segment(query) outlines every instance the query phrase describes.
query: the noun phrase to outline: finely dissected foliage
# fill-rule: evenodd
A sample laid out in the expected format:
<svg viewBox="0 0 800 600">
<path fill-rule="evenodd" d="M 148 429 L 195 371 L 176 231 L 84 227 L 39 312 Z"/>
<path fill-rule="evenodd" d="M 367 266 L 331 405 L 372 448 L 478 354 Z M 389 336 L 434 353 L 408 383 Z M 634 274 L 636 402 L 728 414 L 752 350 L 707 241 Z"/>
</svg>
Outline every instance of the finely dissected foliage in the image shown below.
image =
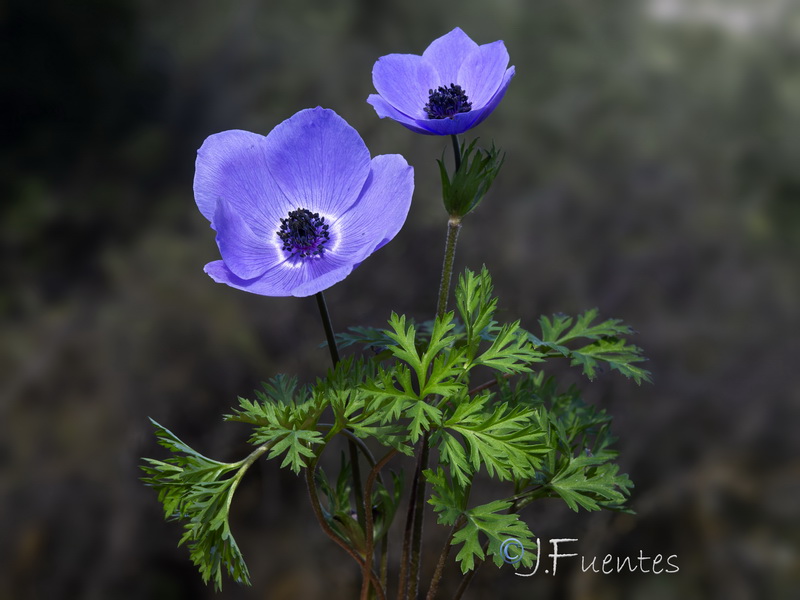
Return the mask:
<svg viewBox="0 0 800 600">
<path fill-rule="evenodd" d="M 252 462 L 224 463 L 212 460 L 193 450 L 167 429 L 153 422 L 160 444 L 172 452 L 172 457 L 164 461 L 145 459 L 148 464 L 142 467 L 147 475 L 144 480 L 158 491 L 158 498 L 163 505 L 166 518 L 183 521 L 184 533 L 179 544 L 188 543 L 192 560 L 199 569 L 204 581 L 213 580 L 216 588 L 220 589 L 222 585 L 222 573 L 227 572 L 235 581 L 249 583 L 249 572 L 229 527 L 228 514 L 232 498 L 241 477 Z"/>
<path fill-rule="evenodd" d="M 321 515 L 338 538 L 361 556 L 385 537 L 399 503 L 403 483 L 394 473 L 391 486 L 381 479 L 364 503 L 373 509 L 372 542 L 367 544 L 365 528 L 356 520 L 349 480 L 353 465 L 343 456 L 340 471 L 332 481 L 315 464 L 330 441 L 339 433 L 387 450 L 380 463 L 399 453 L 411 455 L 415 444 L 425 436 L 438 454 L 440 465 L 423 473 L 431 488 L 429 499 L 441 524 L 452 527 L 451 544 L 460 548 L 455 558 L 465 574 L 489 556 L 498 566 L 504 562 L 500 546 L 506 538 L 517 538 L 526 550 L 520 564 L 529 567 L 535 555 L 534 537 L 518 512 L 537 497 L 560 497 L 574 510 L 623 509 L 632 484 L 613 461 L 617 454 L 610 447 L 609 416 L 583 403 L 576 387 L 563 392 L 545 374 L 546 362 L 565 358 L 593 379 L 603 364 L 639 382 L 648 378 L 640 351 L 623 337 L 632 331 L 616 319 L 598 322 L 594 309 L 573 319 L 562 316 L 542 317 L 538 335 L 523 329 L 519 322 L 500 323 L 495 320 L 497 304 L 486 268 L 479 273 L 467 271 L 460 277 L 456 291 L 457 309 L 419 327 L 403 316 L 392 314 L 385 329 L 355 328 L 339 336 L 347 345 L 363 347 L 364 354 L 347 358 L 314 384 L 300 385 L 296 379 L 278 375 L 257 392 L 255 401 L 242 398 L 227 419 L 252 424 L 251 442 L 258 448 L 237 463 L 218 463 L 199 454 L 156 423 L 156 435 L 173 456 L 165 461 L 147 459 L 145 482 L 157 489 L 167 517 L 184 522 L 183 543 L 187 543 L 204 579 L 220 587 L 223 571 L 246 583 L 248 570 L 227 525 L 231 498 L 244 472 L 258 457 L 281 458 L 281 465 L 296 473 L 310 469 L 325 502 Z M 470 506 L 470 486 L 483 475 L 508 484 L 508 495 L 482 505 Z M 471 380 L 476 370 L 489 379 L 479 385 Z M 374 473 L 375 459 L 364 449 Z"/>
</svg>

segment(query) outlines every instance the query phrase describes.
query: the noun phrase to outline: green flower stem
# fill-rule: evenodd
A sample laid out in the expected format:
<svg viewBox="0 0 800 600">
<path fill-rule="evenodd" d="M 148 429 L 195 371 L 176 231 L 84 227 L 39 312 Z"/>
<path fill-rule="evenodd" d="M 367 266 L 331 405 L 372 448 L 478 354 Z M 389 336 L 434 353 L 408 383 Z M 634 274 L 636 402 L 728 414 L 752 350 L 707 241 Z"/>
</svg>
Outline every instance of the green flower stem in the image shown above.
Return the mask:
<svg viewBox="0 0 800 600">
<path fill-rule="evenodd" d="M 340 359 L 333 329 L 330 317 L 325 300 L 324 293 L 320 290 L 315 296 L 325 332 L 328 345 L 331 357 L 332 363 L 334 367 L 339 363 Z"/>
<path fill-rule="evenodd" d="M 451 135 L 452 145 L 453 143 L 455 172 L 459 170 L 461 163 L 461 150 L 459 142 L 457 135 Z"/>
<path fill-rule="evenodd" d="M 421 452 L 413 480 L 405 532 L 398 599 L 416 598 L 418 586 L 419 567 L 421 559 L 421 544 L 424 515 L 425 482 L 422 473 L 428 467 L 429 451 L 429 436 L 427 431 L 423 436 Z M 461 216 L 451 215 L 448 221 L 445 249 L 436 314 L 440 318 L 446 313 L 452 278 L 456 247 L 461 226 Z M 457 172 L 461 165 L 461 151 L 457 135 L 451 135 L 453 147 L 455 171 Z M 408 572 L 405 568 L 408 560 Z"/>
<path fill-rule="evenodd" d="M 461 225 L 461 217 L 452 215 L 449 217 L 444 258 L 436 313 L 437 317 L 442 317 L 446 311 L 452 277 L 456 246 Z M 457 135 L 451 135 L 453 146 L 454 156 L 455 172 L 459 171 L 461 164 L 461 151 Z"/>
<path fill-rule="evenodd" d="M 443 317 L 447 309 L 447 305 L 450 291 L 456 246 L 461 226 L 461 217 L 457 216 L 451 216 L 448 221 L 445 250 L 436 315 L 439 317 Z"/>
<path fill-rule="evenodd" d="M 352 477 L 358 523 L 363 529 L 365 524 L 365 514 L 363 506 L 363 496 L 357 448 L 352 439 L 348 438 L 348 447 L 352 469 Z M 333 329 L 323 292 L 319 291 L 315 296 L 320 313 L 327 340 L 333 366 L 335 367 L 339 363 L 340 359 Z"/>
<path fill-rule="evenodd" d="M 425 600 L 434 600 L 438 591 L 438 586 L 443 573 L 445 563 L 452 545 L 451 543 L 454 535 L 465 523 L 465 517 L 461 516 L 452 527 L 449 535 L 444 545 L 440 554 L 427 596 Z"/>
<path fill-rule="evenodd" d="M 542 485 L 538 485 L 510 499 L 513 501 L 512 505 L 508 511 L 509 514 L 518 513 L 529 504 L 535 500 L 540 498 L 544 498 L 548 496 L 548 489 Z"/>
</svg>

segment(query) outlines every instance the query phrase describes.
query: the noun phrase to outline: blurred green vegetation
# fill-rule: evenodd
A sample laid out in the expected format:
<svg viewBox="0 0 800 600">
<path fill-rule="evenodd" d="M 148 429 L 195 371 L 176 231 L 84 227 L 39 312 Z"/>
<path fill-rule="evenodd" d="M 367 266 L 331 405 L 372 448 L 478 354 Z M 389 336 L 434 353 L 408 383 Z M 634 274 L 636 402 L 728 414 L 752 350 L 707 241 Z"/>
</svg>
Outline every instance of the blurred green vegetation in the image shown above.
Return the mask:
<svg viewBox="0 0 800 600">
<path fill-rule="evenodd" d="M 194 153 L 208 134 L 235 127 L 264 133 L 301 108 L 320 105 L 334 109 L 359 130 L 373 154 L 403 153 L 416 169 L 416 193 L 408 223 L 398 237 L 327 294 L 335 325 L 382 324 L 391 309 L 427 320 L 434 309 L 445 224 L 435 163 L 447 141 L 413 134 L 389 120 L 380 121 L 366 103 L 374 60 L 391 52 L 422 52 L 430 41 L 459 25 L 480 44 L 503 38 L 518 72 L 500 108 L 472 134 L 507 150 L 507 161 L 489 196 L 464 226 L 456 267 L 488 265 L 504 310 L 530 324 L 541 314 L 597 307 L 636 326 L 656 384 L 638 388 L 611 375 L 583 388 L 614 416 L 623 465 L 634 479 L 633 516 L 575 515 L 554 504 L 535 507 L 524 518 L 541 538 L 574 537 L 585 556 L 676 554 L 679 574 L 603 576 L 560 562 L 558 577 L 515 578 L 509 569 L 483 568 L 469 597 L 649 598 L 795 598 L 800 590 L 800 377 L 800 70 L 800 5 L 790 0 L 652 0 L 511 0 L 426 3 L 393 1 L 177 2 L 10 0 L 0 7 L 0 41 L 3 129 L 0 152 L 0 599 L 351 598 L 358 578 L 344 555 L 318 532 L 299 481 L 267 464 L 247 481 L 237 498 L 235 529 L 254 577 L 252 590 L 230 585 L 218 596 L 203 587 L 183 548 L 175 548 L 180 527 L 163 523 L 154 495 L 139 483 L 138 457 L 159 455 L 146 417 L 156 418 L 206 454 L 224 459 L 243 456 L 242 431 L 219 420 L 237 398 L 280 371 L 312 379 L 327 367 L 313 300 L 258 298 L 212 283 L 201 267 L 218 256 L 212 233 L 193 205 L 192 184 Z M 455 567 L 449 572 L 443 598 L 457 583 Z"/>
</svg>

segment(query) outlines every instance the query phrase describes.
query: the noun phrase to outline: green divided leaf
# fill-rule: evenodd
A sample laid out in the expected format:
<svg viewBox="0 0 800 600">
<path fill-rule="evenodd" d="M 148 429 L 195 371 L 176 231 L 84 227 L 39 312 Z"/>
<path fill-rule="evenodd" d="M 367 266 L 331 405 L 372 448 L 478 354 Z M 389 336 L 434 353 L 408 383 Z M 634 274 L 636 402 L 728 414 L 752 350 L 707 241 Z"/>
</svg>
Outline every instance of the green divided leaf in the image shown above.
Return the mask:
<svg viewBox="0 0 800 600">
<path fill-rule="evenodd" d="M 475 359 L 475 365 L 481 365 L 489 367 L 502 373 L 510 374 L 526 372 L 530 372 L 532 363 L 544 361 L 545 354 L 537 350 L 527 337 L 527 333 L 519 327 L 519 321 L 502 326 L 488 349 Z"/>
<path fill-rule="evenodd" d="M 434 434 L 433 441 L 438 443 L 442 461 L 450 467 L 455 478 L 462 485 L 466 485 L 472 475 L 483 466 L 490 476 L 503 480 L 532 476 L 538 464 L 536 455 L 546 450 L 541 444 L 544 438 L 543 432 L 537 428 L 533 420 L 534 412 L 520 407 L 513 408 L 504 403 L 490 405 L 491 394 L 486 393 L 460 400 L 452 415 L 446 419 L 441 430 Z M 460 443 L 457 435 L 464 440 L 465 446 Z"/>
<path fill-rule="evenodd" d="M 307 465 L 303 457 L 312 458 L 316 455 L 310 446 L 314 444 L 321 444 L 324 440 L 322 434 L 316 431 L 298 430 L 287 430 L 281 431 L 274 428 L 259 428 L 254 436 L 262 443 L 274 442 L 267 458 L 272 459 L 286 451 L 286 455 L 280 467 L 289 466 L 294 473 L 298 473 Z"/>
<path fill-rule="evenodd" d="M 622 336 L 633 334 L 633 330 L 618 319 L 609 319 L 595 324 L 598 312 L 596 308 L 582 314 L 576 319 L 562 315 L 555 315 L 551 318 L 542 315 L 539 322 L 542 332 L 541 338 L 528 334 L 530 341 L 538 348 L 547 348 L 556 353 L 571 359 L 571 366 L 582 366 L 584 374 L 590 379 L 594 379 L 600 367 L 599 363 L 604 363 L 639 384 L 643 381 L 650 381 L 650 373 L 636 364 L 646 361 L 639 347 L 626 343 Z M 576 349 L 572 349 L 566 345 L 579 339 L 589 340 L 593 342 Z"/>
<path fill-rule="evenodd" d="M 629 478 L 626 474 L 618 474 L 619 469 L 618 465 L 611 463 L 605 463 L 605 459 L 586 455 L 581 455 L 571 459 L 568 465 L 564 468 L 550 481 L 549 485 L 567 504 L 571 509 L 577 512 L 579 506 L 590 511 L 598 510 L 602 508 L 619 509 L 623 507 L 633 485 Z"/>
<path fill-rule="evenodd" d="M 435 472 L 427 468 L 423 473 L 427 481 L 432 487 L 431 497 L 428 501 L 438 514 L 437 520 L 439 524 L 448 525 L 454 525 L 466 508 L 468 497 L 467 488 L 452 480 L 440 466 Z"/>
<path fill-rule="evenodd" d="M 347 332 L 335 334 L 338 349 L 349 347 L 356 344 L 361 346 L 365 349 L 383 350 L 394 341 L 389 337 L 384 330 L 370 327 L 355 326 L 348 328 Z"/>
<path fill-rule="evenodd" d="M 427 502 L 433 506 L 439 524 L 457 527 L 450 544 L 455 545 L 464 544 L 455 559 L 461 563 L 462 572 L 466 573 L 474 568 L 476 559 L 483 560 L 486 555 L 482 545 L 487 544 L 488 554 L 492 556 L 496 565 L 500 566 L 504 562 L 501 547 L 504 541 L 510 538 L 516 538 L 523 545 L 525 552 L 519 564 L 530 567 L 536 555 L 536 545 L 526 524 L 519 519 L 519 515 L 509 512 L 512 507 L 512 502 L 507 500 L 499 500 L 469 509 L 466 508 L 469 494 L 468 489 L 450 478 L 442 468 L 438 467 L 436 472 L 429 469 L 424 472 L 425 478 L 432 487 L 431 497 Z"/>
<path fill-rule="evenodd" d="M 268 382 L 263 383 L 263 390 L 256 390 L 255 394 L 258 401 L 255 402 L 239 397 L 240 408 L 225 416 L 225 420 L 243 422 L 263 427 L 275 427 L 281 429 L 305 428 L 304 426 L 315 420 L 325 407 L 321 405 L 320 399 L 311 396 L 306 386 L 298 387 L 297 378 L 279 374 Z"/>
<path fill-rule="evenodd" d="M 216 590 L 221 590 L 223 571 L 236 581 L 250 585 L 249 572 L 229 527 L 228 512 L 236 487 L 250 463 L 243 461 L 236 463 L 224 463 L 210 459 L 198 453 L 165 428 L 152 420 L 160 444 L 172 452 L 173 456 L 163 461 L 145 458 L 146 465 L 141 467 L 145 474 L 143 481 L 158 492 L 158 497 L 164 508 L 165 518 L 183 521 L 184 532 L 179 544 L 188 544 L 192 561 L 199 569 L 204 582 L 214 581 Z"/>
<path fill-rule="evenodd" d="M 627 377 L 633 379 L 638 385 L 643 381 L 651 381 L 649 372 L 635 364 L 647 360 L 641 356 L 641 351 L 638 347 L 626 344 L 625 340 L 612 337 L 598 339 L 593 343 L 576 350 L 571 351 L 571 366 L 583 366 L 584 373 L 591 381 L 595 377 L 600 361 L 608 364 L 612 370 L 616 370 Z"/>
<path fill-rule="evenodd" d="M 467 270 L 460 276 L 455 295 L 458 310 L 465 327 L 467 354 L 469 360 L 473 359 L 482 340 L 490 336 L 492 331 L 497 328 L 493 319 L 497 304 L 497 298 L 492 297 L 492 282 L 485 265 L 477 276 L 473 271 Z"/>
<path fill-rule="evenodd" d="M 476 559 L 483 560 L 486 555 L 482 547 L 482 538 L 488 541 L 487 554 L 492 556 L 495 564 L 500 567 L 504 561 L 501 549 L 502 543 L 511 538 L 518 540 L 525 550 L 518 564 L 527 567 L 531 567 L 537 549 L 532 535 L 525 522 L 520 519 L 518 514 L 507 512 L 513 504 L 507 500 L 497 500 L 462 512 L 465 522 L 464 526 L 456 531 L 451 542 L 453 546 L 464 544 L 456 556 L 463 574 L 474 569 Z"/>
<path fill-rule="evenodd" d="M 515 481 L 515 487 L 526 499 L 523 505 L 535 497 L 560 496 L 574 511 L 581 507 L 588 510 L 605 509 L 623 511 L 632 485 L 627 475 L 618 473 L 619 467 L 611 462 L 618 454 L 610 447 L 614 439 L 609 432 L 610 418 L 604 411 L 584 403 L 574 385 L 562 393 L 558 392 L 553 378 L 546 379 L 541 373 L 524 379 L 514 387 L 503 385 L 500 389 L 500 396 L 514 404 L 538 411 L 542 418 L 538 421 L 544 432 L 543 444 L 548 450 L 541 455 L 540 467 L 531 479 Z"/>
</svg>

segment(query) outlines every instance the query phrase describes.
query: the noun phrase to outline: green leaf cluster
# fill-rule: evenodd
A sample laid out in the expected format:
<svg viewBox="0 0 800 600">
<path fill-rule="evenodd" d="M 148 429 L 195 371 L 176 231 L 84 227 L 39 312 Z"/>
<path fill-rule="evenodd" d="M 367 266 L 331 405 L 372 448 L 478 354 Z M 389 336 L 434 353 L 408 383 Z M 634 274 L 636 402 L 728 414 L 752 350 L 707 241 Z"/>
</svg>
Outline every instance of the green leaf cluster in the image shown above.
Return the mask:
<svg viewBox="0 0 800 600">
<path fill-rule="evenodd" d="M 606 367 L 638 382 L 650 380 L 639 348 L 626 341 L 632 330 L 617 319 L 599 321 L 595 309 L 573 318 L 563 316 L 541 317 L 537 336 L 517 322 L 499 322 L 491 278 L 485 269 L 460 275 L 456 291 L 456 310 L 419 326 L 403 315 L 391 314 L 385 329 L 353 328 L 338 337 L 343 346 L 359 349 L 313 383 L 301 385 L 296 378 L 279 375 L 255 392 L 255 400 L 239 398 L 239 405 L 226 419 L 252 425 L 250 441 L 257 449 L 239 463 L 221 463 L 205 458 L 156 423 L 156 434 L 173 456 L 163 461 L 147 459 L 145 482 L 157 489 L 167 517 L 182 520 L 192 559 L 208 582 L 211 578 L 219 588 L 223 570 L 245 583 L 248 573 L 228 526 L 228 512 L 237 484 L 252 461 L 263 455 L 298 473 L 308 468 L 325 505 L 317 498 L 326 525 L 359 556 L 373 546 L 365 539 L 365 527 L 355 519 L 357 495 L 351 485 L 352 465 L 343 459 L 338 473 L 330 478 L 315 466 L 321 454 L 337 435 L 351 439 L 371 467 L 377 463 L 371 452 L 381 448 L 387 461 L 396 453 L 414 455 L 414 446 L 424 439 L 438 465 L 424 473 L 439 523 L 452 528 L 451 544 L 460 548 L 455 557 L 464 573 L 489 555 L 498 566 L 504 561 L 499 547 L 509 536 L 520 540 L 527 551 L 521 563 L 528 567 L 535 556 L 535 541 L 519 513 L 528 504 L 539 497 L 560 497 L 572 510 L 623 510 L 632 485 L 614 462 L 608 414 L 583 403 L 575 387 L 563 393 L 545 373 L 548 361 L 566 359 L 592 380 Z M 365 504 L 374 514 L 373 540 L 384 538 L 400 502 L 401 480 L 393 474 L 391 487 L 378 478 Z M 507 483 L 509 496 L 476 506 L 469 505 L 470 491 L 480 475 Z"/>
<path fill-rule="evenodd" d="M 560 497 L 573 510 L 577 511 L 580 507 L 591 511 L 603 509 L 627 512 L 625 505 L 633 485 L 626 474 L 620 474 L 618 465 L 612 462 L 619 454 L 611 448 L 615 439 L 610 432 L 611 417 L 605 411 L 584 403 L 577 388 L 573 386 L 565 392 L 559 392 L 555 380 L 539 373 L 518 382 L 517 386 L 503 385 L 500 394 L 511 402 L 517 402 L 539 411 L 540 425 L 546 440 L 547 451 L 541 455 L 540 465 L 534 477 L 515 481 L 520 507 L 539 497 Z"/>
<path fill-rule="evenodd" d="M 476 148 L 477 138 L 468 145 L 459 146 L 459 166 L 451 178 L 447 171 L 443 159 L 437 160 L 441 177 L 443 202 L 449 215 L 459 218 L 464 216 L 473 210 L 481 201 L 490 188 L 504 161 L 505 155 L 500 153 L 493 144 L 489 150 Z"/>
<path fill-rule="evenodd" d="M 152 420 L 160 444 L 171 452 L 172 456 L 164 461 L 145 458 L 146 464 L 142 468 L 146 475 L 142 480 L 158 492 L 158 498 L 163 506 L 166 519 L 183 521 L 184 531 L 179 545 L 188 544 L 191 560 L 199 569 L 205 583 L 213 580 L 216 590 L 221 589 L 223 571 L 238 582 L 249 584 L 249 573 L 238 546 L 230 530 L 228 514 L 234 492 L 248 463 L 225 463 L 210 459 L 196 452 L 164 427 Z"/>
</svg>

